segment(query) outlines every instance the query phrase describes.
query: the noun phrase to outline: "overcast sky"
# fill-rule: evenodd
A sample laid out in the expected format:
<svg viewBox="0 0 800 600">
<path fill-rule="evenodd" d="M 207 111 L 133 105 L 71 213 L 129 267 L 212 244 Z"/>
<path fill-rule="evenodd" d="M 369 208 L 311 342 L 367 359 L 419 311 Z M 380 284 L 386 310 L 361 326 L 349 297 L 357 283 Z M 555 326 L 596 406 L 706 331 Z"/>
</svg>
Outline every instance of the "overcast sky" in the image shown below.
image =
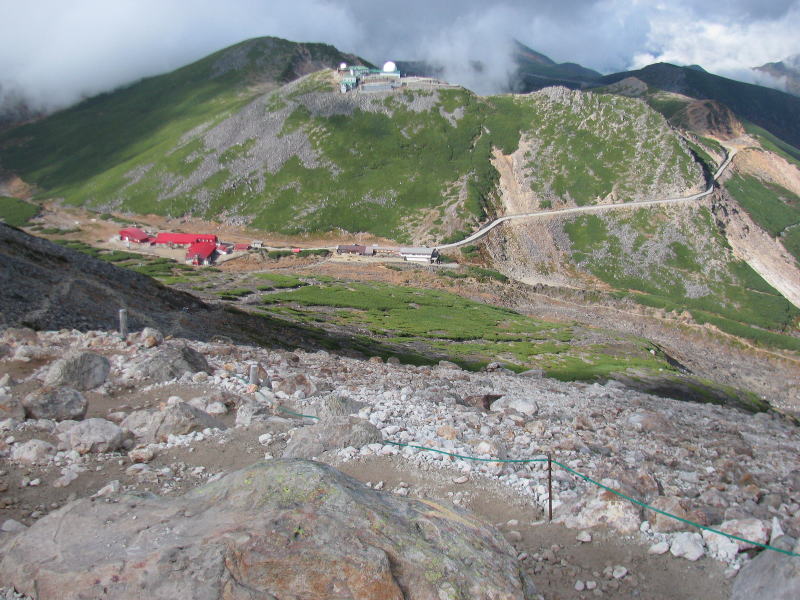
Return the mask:
<svg viewBox="0 0 800 600">
<path fill-rule="evenodd" d="M 725 3 L 702 0 L 410 0 L 392 3 L 381 0 L 11 0 L 0 0 L 3 28 L 0 37 L 0 95 L 21 94 L 36 105 L 53 109 L 147 76 L 171 70 L 228 45 L 254 36 L 275 35 L 297 41 L 324 41 L 375 62 L 420 59 L 444 64 L 448 78 L 484 94 L 501 88 L 510 69 L 509 40 L 514 38 L 560 62 L 573 61 L 606 73 L 641 67 L 659 60 L 679 64 L 699 64 L 711 72 L 753 81 L 752 67 L 800 53 L 800 0 L 729 0 Z M 476 58 L 487 66 L 486 77 L 477 82 L 463 65 Z"/>
</svg>

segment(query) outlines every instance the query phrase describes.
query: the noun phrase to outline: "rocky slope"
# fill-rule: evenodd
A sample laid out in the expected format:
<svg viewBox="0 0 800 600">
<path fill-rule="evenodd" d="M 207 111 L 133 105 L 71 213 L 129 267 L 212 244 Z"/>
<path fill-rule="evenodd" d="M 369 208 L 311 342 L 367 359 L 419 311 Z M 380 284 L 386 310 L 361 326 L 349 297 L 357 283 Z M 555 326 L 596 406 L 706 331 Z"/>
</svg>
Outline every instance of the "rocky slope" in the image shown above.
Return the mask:
<svg viewBox="0 0 800 600">
<path fill-rule="evenodd" d="M 800 535 L 800 481 L 795 458 L 799 449 L 796 427 L 774 414 L 753 415 L 720 407 L 667 400 L 624 390 L 619 385 L 577 385 L 495 371 L 468 373 L 446 363 L 433 368 L 342 358 L 323 352 L 280 352 L 254 347 L 164 339 L 157 330 L 138 331 L 123 341 L 110 332 L 38 332 L 8 329 L 1 338 L 7 356 L 0 360 L 10 375 L 2 379 L 5 477 L 2 506 L 5 549 L 0 579 L 30 593 L 33 579 L 44 590 L 56 585 L 86 595 L 98 584 L 121 593 L 140 581 L 162 594 L 217 585 L 262 585 L 267 591 L 311 584 L 303 572 L 283 570 L 285 577 L 258 576 L 252 564 L 289 564 L 271 554 L 275 539 L 255 536 L 237 513 L 257 503 L 278 520 L 272 526 L 305 561 L 314 555 L 322 594 L 338 585 L 394 585 L 416 591 L 405 597 L 425 598 L 430 585 L 457 590 L 474 585 L 498 586 L 511 598 L 524 598 L 520 568 L 556 594 L 578 585 L 570 571 L 551 576 L 553 550 L 514 555 L 492 530 L 471 525 L 467 513 L 431 504 L 424 487 L 399 483 L 390 491 L 413 502 L 364 489 L 320 466 L 276 461 L 272 457 L 313 457 L 351 471 L 378 459 L 409 466 L 418 474 L 433 470 L 451 478 L 449 499 L 455 504 L 479 509 L 486 490 L 496 485 L 543 508 L 547 501 L 547 473 L 543 463 L 476 462 L 386 442 L 417 445 L 477 458 L 540 458 L 551 452 L 558 462 L 663 510 L 762 543 L 795 544 L 784 535 Z M 693 562 L 707 553 L 729 564 L 729 576 L 750 562 L 748 545 L 711 534 L 700 535 L 684 524 L 641 509 L 557 467 L 554 474 L 553 497 L 556 520 L 581 531 L 585 543 L 609 530 L 650 544 L 650 550 Z M 350 520 L 328 521 L 331 510 L 343 503 L 378 512 L 388 564 L 371 550 L 377 543 L 360 534 L 360 542 L 331 549 L 324 541 Z M 579 578 L 620 597 L 664 598 L 647 584 L 646 563 L 631 563 Z M 401 547 L 409 545 L 442 555 L 415 579 Z M 373 567 L 351 575 L 338 569 L 344 552 L 357 552 Z M 502 571 L 458 567 L 474 551 L 473 567 L 498 552 L 504 557 Z M 172 497 L 207 480 L 215 482 L 181 497 L 159 500 L 128 495 L 149 489 Z M 504 536 L 522 553 L 528 548 L 518 530 L 524 524 L 508 522 Z M 41 538 L 67 562 L 57 569 L 43 564 Z M 219 479 L 260 453 L 268 462 Z M 128 560 L 134 550 L 156 570 L 144 580 L 144 565 Z M 80 575 L 89 563 L 107 565 L 87 580 Z M 259 385 L 247 385 L 250 365 L 257 365 Z M 97 532 L 85 540 L 80 533 L 96 522 Z M 168 560 L 172 576 L 154 576 Z M 410 542 L 411 531 L 419 531 L 426 541 Z M 771 581 L 772 590 L 793 582 Z M 318 416 L 317 421 L 287 412 Z M 227 497 L 224 509 L 214 498 Z"/>
</svg>

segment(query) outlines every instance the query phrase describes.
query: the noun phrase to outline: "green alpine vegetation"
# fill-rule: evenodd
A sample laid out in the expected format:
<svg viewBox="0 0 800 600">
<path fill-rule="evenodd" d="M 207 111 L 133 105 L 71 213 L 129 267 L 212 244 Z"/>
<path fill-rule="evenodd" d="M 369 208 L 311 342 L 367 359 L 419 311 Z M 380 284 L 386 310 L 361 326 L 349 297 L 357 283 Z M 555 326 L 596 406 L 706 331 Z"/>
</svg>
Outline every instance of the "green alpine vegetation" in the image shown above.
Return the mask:
<svg viewBox="0 0 800 600">
<path fill-rule="evenodd" d="M 42 198 L 55 197 L 99 211 L 244 220 L 258 229 L 289 234 L 333 231 L 368 232 L 405 243 L 434 242 L 458 236 L 497 211 L 497 172 L 491 162 L 494 150 L 530 153 L 525 169 L 532 189 L 552 206 L 593 203 L 611 195 L 622 201 L 645 195 L 682 191 L 702 184 L 702 172 L 689 148 L 663 118 L 640 100 L 552 88 L 526 96 L 479 97 L 466 90 L 452 87 L 403 88 L 392 92 L 340 94 L 331 69 L 295 78 L 316 68 L 360 61 L 328 46 L 264 38 L 238 44 L 181 69 L 90 99 L 41 121 L 0 134 L 0 163 L 40 189 Z"/>
<path fill-rule="evenodd" d="M 17 227 L 25 226 L 29 220 L 36 216 L 39 211 L 38 207 L 30 203 L 15 198 L 0 196 L 0 219 L 7 224 Z"/>
<path fill-rule="evenodd" d="M 725 186 L 758 225 L 774 237 L 780 237 L 784 247 L 800 262 L 800 197 L 788 190 L 776 184 L 763 182 L 753 176 L 737 174 L 726 182 Z"/>
<path fill-rule="evenodd" d="M 800 338 L 790 335 L 796 330 L 800 311 L 768 284 L 745 263 L 734 258 L 725 238 L 720 234 L 708 208 L 687 209 L 650 207 L 616 215 L 585 215 L 568 219 L 563 227 L 570 240 L 571 261 L 577 269 L 591 274 L 624 296 L 642 304 L 680 313 L 687 309 L 696 322 L 712 324 L 725 332 L 759 344 L 800 351 Z"/>
</svg>

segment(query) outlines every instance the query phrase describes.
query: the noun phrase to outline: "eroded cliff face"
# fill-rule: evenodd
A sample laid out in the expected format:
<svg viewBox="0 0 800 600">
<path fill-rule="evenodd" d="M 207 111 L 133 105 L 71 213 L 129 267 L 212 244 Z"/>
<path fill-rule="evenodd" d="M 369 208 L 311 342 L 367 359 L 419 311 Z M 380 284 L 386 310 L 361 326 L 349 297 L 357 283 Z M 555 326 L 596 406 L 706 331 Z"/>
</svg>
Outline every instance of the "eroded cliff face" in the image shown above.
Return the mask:
<svg viewBox="0 0 800 600">
<path fill-rule="evenodd" d="M 731 195 L 723 190 L 719 194 L 715 194 L 712 208 L 716 221 L 733 251 L 734 255 L 747 263 L 766 281 L 777 290 L 796 307 L 800 307 L 800 270 L 795 259 L 785 248 L 779 238 L 773 237 L 756 224 Z"/>
</svg>

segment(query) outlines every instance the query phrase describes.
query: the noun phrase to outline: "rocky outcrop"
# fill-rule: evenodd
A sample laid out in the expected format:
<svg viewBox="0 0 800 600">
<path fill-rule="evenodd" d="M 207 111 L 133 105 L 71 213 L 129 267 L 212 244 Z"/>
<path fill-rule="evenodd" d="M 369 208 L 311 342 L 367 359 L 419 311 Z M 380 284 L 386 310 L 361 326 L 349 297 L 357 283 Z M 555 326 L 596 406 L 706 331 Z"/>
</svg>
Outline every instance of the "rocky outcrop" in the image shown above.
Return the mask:
<svg viewBox="0 0 800 600">
<path fill-rule="evenodd" d="M 49 386 L 65 386 L 84 391 L 95 388 L 105 383 L 107 377 L 110 370 L 110 364 L 107 358 L 91 352 L 83 352 L 70 355 L 53 363 L 45 376 L 44 385 Z"/>
<path fill-rule="evenodd" d="M 27 417 L 38 419 L 49 419 L 58 421 L 83 419 L 88 409 L 88 403 L 84 396 L 76 390 L 66 387 L 52 389 L 44 388 L 26 396 L 22 403 Z"/>
<path fill-rule="evenodd" d="M 325 419 L 314 425 L 302 428 L 296 431 L 286 448 L 283 456 L 292 457 L 312 458 L 319 455 L 328 450 L 336 450 L 348 447 L 359 448 L 368 444 L 382 442 L 381 432 L 368 421 L 343 416 Z"/>
<path fill-rule="evenodd" d="M 122 427 L 129 430 L 142 442 L 148 443 L 166 441 L 170 435 L 183 435 L 208 428 L 217 429 L 226 429 L 224 424 L 204 411 L 184 402 L 179 402 L 168 406 L 159 411 L 142 410 L 131 413 L 122 423 Z"/>
<path fill-rule="evenodd" d="M 145 379 L 161 382 L 181 377 L 185 373 L 193 374 L 197 372 L 209 372 L 209 365 L 203 356 L 195 350 L 188 346 L 180 346 L 160 349 L 145 356 L 133 365 L 133 372 L 138 376 Z"/>
<path fill-rule="evenodd" d="M 119 600 L 193 598 L 241 600 L 259 598 L 299 598 L 317 600 L 345 597 L 355 600 L 416 600 L 469 598 L 476 600 L 523 600 L 534 597 L 535 589 L 519 568 L 514 550 L 495 529 L 460 509 L 372 490 L 328 466 L 303 460 L 263 461 L 177 498 L 129 496 L 112 503 L 78 499 L 17 534 L 0 560 L 0 580 L 20 591 L 41 598 L 73 599 L 106 596 Z"/>
</svg>

